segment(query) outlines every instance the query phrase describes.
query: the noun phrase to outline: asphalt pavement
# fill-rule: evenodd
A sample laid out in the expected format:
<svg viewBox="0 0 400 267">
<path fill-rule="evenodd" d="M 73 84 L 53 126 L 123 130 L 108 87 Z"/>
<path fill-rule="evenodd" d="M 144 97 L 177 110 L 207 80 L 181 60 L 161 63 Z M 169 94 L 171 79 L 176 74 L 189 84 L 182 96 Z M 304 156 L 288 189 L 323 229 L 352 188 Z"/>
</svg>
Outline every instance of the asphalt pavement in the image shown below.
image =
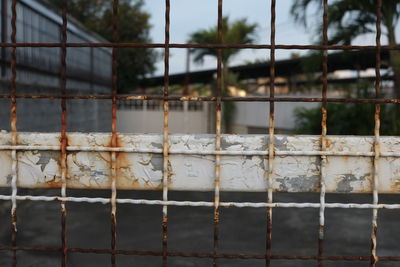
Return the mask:
<svg viewBox="0 0 400 267">
<path fill-rule="evenodd" d="M 316 255 L 318 248 L 318 232 L 319 210 L 314 208 L 275 208 L 273 212 L 273 231 L 272 248 L 273 254 Z M 370 255 L 371 209 L 326 209 L 325 217 L 326 225 L 324 255 Z M 266 237 L 266 210 L 262 208 L 221 208 L 219 253 L 234 253 L 265 254 Z M 168 251 L 213 253 L 213 209 L 204 207 L 169 207 Z M 162 251 L 161 206 L 121 204 L 117 208 L 117 249 L 149 250 Z M 69 247 L 91 248 L 110 249 L 111 231 L 110 205 L 78 203 L 67 203 L 67 242 Z M 22 246 L 61 246 L 61 215 L 59 202 L 44 202 L 22 201 L 18 203 L 17 218 L 18 222 L 17 245 Z M 400 256 L 400 210 L 380 210 L 378 226 L 378 256 Z M 17 266 L 31 267 L 61 266 L 61 252 L 45 252 L 17 251 Z M 111 266 L 110 255 L 73 253 L 68 254 L 68 265 L 76 267 L 101 267 Z M 151 256 L 117 255 L 117 266 L 161 266 L 161 256 Z M 0 241 L 2 245 L 10 245 L 10 201 L 0 201 Z M 278 193 L 274 195 L 275 201 L 284 202 L 318 202 L 319 194 Z M 168 257 L 169 266 L 212 266 L 212 259 L 176 257 Z M 213 193 L 191 192 L 170 192 L 169 197 L 175 200 L 213 201 Z M 222 201 L 265 201 L 267 194 L 257 193 L 222 193 Z M 371 203 L 372 199 L 370 195 L 333 195 L 327 194 L 327 202 L 358 203 Z M 218 259 L 219 266 L 265 266 L 265 260 L 244 259 Z M 119 191 L 118 195 L 122 198 L 136 198 L 161 199 L 161 192 Z M 317 266 L 316 260 L 272 260 L 272 266 Z M 68 190 L 68 196 L 110 197 L 110 191 L 76 190 Z M 369 266 L 369 262 L 326 261 L 323 266 Z M 58 190 L 32 190 L 20 189 L 19 194 L 57 195 Z M 11 252 L 2 250 L 0 254 L 0 266 L 11 266 Z M 380 195 L 380 203 L 400 203 L 400 195 Z M 377 266 L 400 266 L 398 262 L 379 262 Z M 2 194 L 10 194 L 9 189 L 2 189 Z"/>
</svg>

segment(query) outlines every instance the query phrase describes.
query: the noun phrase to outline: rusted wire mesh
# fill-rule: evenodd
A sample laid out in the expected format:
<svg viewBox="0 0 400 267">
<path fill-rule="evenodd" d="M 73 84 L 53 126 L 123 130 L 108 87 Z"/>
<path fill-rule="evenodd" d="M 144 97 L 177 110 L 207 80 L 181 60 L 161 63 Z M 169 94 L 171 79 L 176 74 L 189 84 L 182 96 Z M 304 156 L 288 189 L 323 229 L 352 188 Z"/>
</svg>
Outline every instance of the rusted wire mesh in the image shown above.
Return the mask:
<svg viewBox="0 0 400 267">
<path fill-rule="evenodd" d="M 7 47 L 11 49 L 11 69 L 12 73 L 10 93 L 0 95 L 0 98 L 10 99 L 12 104 L 10 112 L 12 137 L 11 144 L 7 149 L 12 151 L 12 177 L 11 182 L 12 194 L 8 196 L 0 196 L 2 200 L 12 200 L 11 218 L 12 246 L 0 245 L 0 249 L 13 251 L 12 266 L 17 266 L 17 251 L 57 251 L 62 253 L 61 265 L 66 267 L 69 253 L 86 253 L 109 254 L 111 258 L 111 266 L 117 266 L 116 255 L 149 255 L 162 257 L 162 266 L 168 266 L 168 257 L 193 257 L 213 259 L 214 266 L 218 266 L 219 259 L 265 259 L 265 266 L 271 266 L 271 260 L 315 260 L 321 267 L 324 261 L 370 261 L 371 266 L 375 266 L 378 261 L 400 261 L 400 256 L 390 256 L 378 257 L 376 253 L 377 245 L 376 239 L 378 215 L 378 208 L 400 209 L 400 205 L 386 205 L 378 203 L 378 175 L 380 155 L 380 105 L 386 103 L 400 104 L 400 99 L 382 99 L 380 94 L 381 82 L 380 70 L 382 50 L 400 50 L 399 46 L 380 45 L 382 0 L 376 0 L 376 44 L 367 46 L 357 45 L 328 45 L 328 0 L 321 0 L 323 10 L 322 45 L 288 45 L 275 43 L 276 0 L 271 0 L 270 12 L 271 16 L 270 26 L 271 30 L 270 43 L 258 45 L 242 44 L 224 44 L 222 33 L 222 22 L 223 0 L 215 0 L 218 11 L 218 44 L 170 44 L 170 0 L 165 0 L 165 43 L 118 43 L 118 14 L 119 4 L 118 0 L 113 0 L 113 43 L 69 43 L 67 37 L 67 0 L 63 0 L 61 38 L 59 43 L 16 43 L 17 0 L 12 0 L 11 42 L 0 42 L 0 47 Z M 330 154 L 326 153 L 327 131 L 327 102 L 364 103 L 375 103 L 374 152 L 367 155 L 373 158 L 374 173 L 373 178 L 373 204 L 357 204 L 325 203 L 325 183 L 327 158 Z M 263 155 L 268 158 L 268 171 L 265 178 L 268 182 L 267 203 L 234 203 L 220 202 L 221 156 L 223 152 L 221 146 L 221 106 L 224 101 L 250 101 L 269 102 L 270 106 L 268 131 L 269 135 L 268 150 Z M 274 164 L 275 154 L 274 136 L 275 102 L 321 102 L 322 106 L 320 161 L 320 203 L 275 203 L 273 198 Z M 206 101 L 215 102 L 215 169 L 214 202 L 172 201 L 168 199 L 170 173 L 169 168 L 169 103 L 171 101 Z M 162 200 L 118 199 L 116 183 L 119 148 L 117 128 L 117 105 L 119 100 L 162 100 L 164 116 L 163 125 L 163 145 L 162 149 L 163 165 Z M 107 150 L 111 155 L 111 199 L 67 197 L 67 156 L 68 152 L 67 103 L 69 99 L 108 99 L 112 101 L 112 128 L 111 147 Z M 17 151 L 29 148 L 18 147 L 17 110 L 17 100 L 21 98 L 41 98 L 61 100 L 61 121 L 60 160 L 62 185 L 60 195 L 56 197 L 36 196 L 17 196 L 18 166 Z M 176 96 L 169 96 L 169 48 L 207 48 L 217 49 L 217 86 L 216 95 L 208 97 Z M 328 50 L 376 50 L 376 63 L 375 98 L 370 99 L 352 98 L 328 98 Z M 275 84 L 275 53 L 276 49 L 319 50 L 323 52 L 322 94 L 320 98 L 292 97 L 276 97 L 274 88 Z M 223 50 L 229 48 L 252 49 L 270 49 L 270 69 L 265 71 L 269 77 L 270 95 L 262 97 L 222 97 L 223 86 L 222 57 Z M 324 250 L 324 242 L 325 208 L 363 208 L 372 209 L 371 250 L 370 255 L 349 256 L 339 255 L 325 255 Z M 128 47 L 164 48 L 164 83 L 162 95 L 117 95 L 117 85 L 118 49 Z M 228 254 L 219 252 L 219 216 L 221 207 L 253 207 L 266 209 L 267 216 L 266 227 L 266 245 L 264 254 Z M 319 226 L 318 251 L 313 255 L 280 255 L 272 253 L 272 219 L 273 209 L 287 207 L 302 208 L 306 207 L 319 209 Z M 112 47 L 112 89 L 110 95 L 69 95 L 66 89 L 67 51 L 68 47 Z M 128 250 L 118 249 L 116 245 L 117 203 L 124 203 L 162 206 L 162 251 Z M 214 235 L 212 252 L 206 253 L 170 251 L 168 247 L 168 206 L 200 206 L 213 207 Z M 21 47 L 53 47 L 61 49 L 60 94 L 38 95 L 18 94 L 16 82 L 17 76 L 16 50 Z M 46 201 L 61 201 L 62 230 L 60 247 L 17 246 L 17 223 L 16 218 L 17 200 Z M 111 241 L 110 248 L 101 249 L 69 247 L 66 237 L 67 227 L 67 210 L 65 205 L 66 201 L 98 203 L 111 203 Z"/>
</svg>

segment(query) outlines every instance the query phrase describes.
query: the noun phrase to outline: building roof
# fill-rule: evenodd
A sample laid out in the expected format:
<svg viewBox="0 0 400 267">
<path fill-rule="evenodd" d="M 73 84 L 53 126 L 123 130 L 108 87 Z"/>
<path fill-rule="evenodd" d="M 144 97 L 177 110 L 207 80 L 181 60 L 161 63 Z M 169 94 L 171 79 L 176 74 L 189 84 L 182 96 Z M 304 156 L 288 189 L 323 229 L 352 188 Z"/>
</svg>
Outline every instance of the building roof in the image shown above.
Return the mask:
<svg viewBox="0 0 400 267">
<path fill-rule="evenodd" d="M 375 50 L 363 50 L 359 51 L 350 51 L 330 53 L 328 56 L 328 69 L 330 73 L 337 70 L 363 70 L 375 67 Z M 322 71 L 322 58 L 314 55 L 312 56 L 309 55 L 297 58 L 281 60 L 276 61 L 275 66 L 275 70 L 276 76 L 288 77 L 294 75 L 302 74 L 307 72 L 306 67 L 312 65 L 314 73 Z M 269 76 L 270 70 L 270 62 L 264 62 L 266 63 L 249 64 L 230 67 L 229 70 L 238 75 L 238 78 L 242 80 L 247 79 L 255 79 Z M 190 83 L 207 83 L 213 80 L 216 74 L 216 69 L 210 69 L 208 70 L 189 72 Z M 147 87 L 163 85 L 164 81 L 164 75 L 144 79 L 142 84 Z M 169 77 L 169 84 L 184 84 L 186 73 L 170 74 Z M 382 69 L 387 68 L 387 62 L 389 55 L 388 51 L 385 50 L 381 52 L 382 63 Z"/>
</svg>

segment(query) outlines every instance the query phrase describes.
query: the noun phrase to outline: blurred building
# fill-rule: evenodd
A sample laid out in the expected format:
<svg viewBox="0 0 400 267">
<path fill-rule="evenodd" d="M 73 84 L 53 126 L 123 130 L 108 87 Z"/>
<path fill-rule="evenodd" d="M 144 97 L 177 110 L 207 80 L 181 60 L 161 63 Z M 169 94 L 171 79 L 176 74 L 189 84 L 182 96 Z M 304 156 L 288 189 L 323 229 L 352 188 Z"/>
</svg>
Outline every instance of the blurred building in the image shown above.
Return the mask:
<svg viewBox="0 0 400 267">
<path fill-rule="evenodd" d="M 106 94 L 111 92 L 111 49 L 102 47 L 69 47 L 67 51 L 67 94 Z M 61 47 L 18 47 L 16 56 L 17 64 L 17 94 L 60 94 Z M 16 42 L 21 43 L 60 43 L 61 35 L 62 18 L 58 12 L 40 1 L 30 0 L 18 0 L 16 8 L 17 13 L 16 30 Z M 60 100 L 42 99 L 17 99 L 18 131 L 60 131 Z M 68 131 L 109 131 L 111 115 L 111 100 L 67 100 L 68 117 Z M 102 43 L 107 41 L 95 33 L 88 30 L 76 20 L 70 17 L 68 18 L 67 39 L 69 43 Z M 0 47 L 0 94 L 9 94 L 11 75 L 10 63 L 11 57 L 11 47 Z M 11 24 L 12 15 L 11 6 L 11 0 L 1 0 L 1 21 L 0 34 L 2 43 L 11 43 Z M 9 108 L 12 102 L 8 99 L 1 99 L 0 114 L 0 129 L 9 129 Z"/>
<path fill-rule="evenodd" d="M 356 84 L 365 83 L 371 93 L 374 93 L 375 67 L 375 50 L 365 51 L 355 51 L 335 52 L 328 54 L 328 97 L 340 98 L 347 97 L 356 97 Z M 322 58 L 315 55 L 305 55 L 275 61 L 275 96 L 288 98 L 298 97 L 321 98 L 322 74 Z M 237 87 L 227 86 L 231 96 L 240 97 L 250 96 L 255 97 L 270 96 L 270 62 L 257 62 L 253 63 L 230 67 L 229 71 L 234 74 L 239 82 Z M 126 103 L 118 109 L 123 116 L 118 117 L 121 131 L 138 133 L 149 132 L 162 132 L 162 102 L 158 101 L 156 105 L 137 105 Z M 181 102 L 183 109 L 174 109 L 174 114 L 170 113 L 170 119 L 173 123 L 170 132 L 175 133 L 215 133 L 214 106 L 212 102 L 190 102 L 187 107 L 199 103 L 201 108 L 197 109 L 185 108 Z M 231 129 L 231 133 L 240 134 L 267 134 L 268 130 L 269 103 L 260 101 L 240 101 L 234 103 L 235 107 Z M 209 96 L 213 94 L 211 87 L 215 86 L 216 68 L 198 71 L 171 74 L 169 78 L 170 88 L 175 89 L 171 94 L 182 95 L 186 84 L 190 81 L 188 94 L 194 96 Z M 275 133 L 288 134 L 293 133 L 296 127 L 296 110 L 300 108 L 310 109 L 318 107 L 322 104 L 315 102 L 275 102 Z M 382 65 L 382 94 L 391 98 L 394 91 L 392 76 L 386 63 L 390 54 L 386 51 L 381 51 Z M 148 78 L 143 81 L 145 91 L 161 92 L 164 81 L 164 75 Z M 224 103 L 221 108 L 224 112 Z M 181 87 L 180 91 L 175 88 Z"/>
</svg>

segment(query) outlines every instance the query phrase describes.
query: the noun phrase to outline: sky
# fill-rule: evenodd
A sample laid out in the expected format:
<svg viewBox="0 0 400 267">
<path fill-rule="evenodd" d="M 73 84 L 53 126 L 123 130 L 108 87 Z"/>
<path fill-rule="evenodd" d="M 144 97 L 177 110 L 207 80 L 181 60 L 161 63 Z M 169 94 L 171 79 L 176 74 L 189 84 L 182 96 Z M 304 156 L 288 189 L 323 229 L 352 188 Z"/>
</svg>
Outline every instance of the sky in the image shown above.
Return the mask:
<svg viewBox="0 0 400 267">
<path fill-rule="evenodd" d="M 201 29 L 207 29 L 215 26 L 217 23 L 218 0 L 170 0 L 171 8 L 170 43 L 186 43 L 190 34 Z M 270 0 L 225 0 L 223 3 L 223 16 L 229 16 L 230 21 L 241 18 L 247 18 L 249 23 L 257 23 L 258 27 L 256 32 L 257 36 L 256 44 L 270 44 Z M 295 23 L 290 15 L 291 0 L 283 0 L 281 1 L 276 1 L 276 44 L 312 44 L 315 31 L 314 27 L 305 28 L 301 25 Z M 165 0 L 144 0 L 145 4 L 144 9 L 151 14 L 150 22 L 152 26 L 150 34 L 153 43 L 164 43 L 165 15 Z M 253 61 L 257 59 L 269 60 L 269 50 L 245 49 L 240 52 L 230 63 L 231 66 L 239 65 L 249 61 Z M 170 49 L 170 73 L 177 73 L 185 71 L 186 53 L 185 49 Z M 216 59 L 208 57 L 202 65 L 191 63 L 191 71 L 216 68 Z M 276 50 L 276 59 L 290 58 L 291 53 L 297 53 L 304 54 L 306 51 L 292 50 Z M 357 38 L 356 43 L 367 45 L 368 44 L 374 44 L 374 39 L 371 35 Z M 154 75 L 160 75 L 164 73 L 163 62 L 161 58 L 156 65 L 157 69 Z M 310 21 L 315 21 L 318 17 L 312 9 L 310 12 Z M 160 55 L 163 49 L 159 49 Z"/>
</svg>

